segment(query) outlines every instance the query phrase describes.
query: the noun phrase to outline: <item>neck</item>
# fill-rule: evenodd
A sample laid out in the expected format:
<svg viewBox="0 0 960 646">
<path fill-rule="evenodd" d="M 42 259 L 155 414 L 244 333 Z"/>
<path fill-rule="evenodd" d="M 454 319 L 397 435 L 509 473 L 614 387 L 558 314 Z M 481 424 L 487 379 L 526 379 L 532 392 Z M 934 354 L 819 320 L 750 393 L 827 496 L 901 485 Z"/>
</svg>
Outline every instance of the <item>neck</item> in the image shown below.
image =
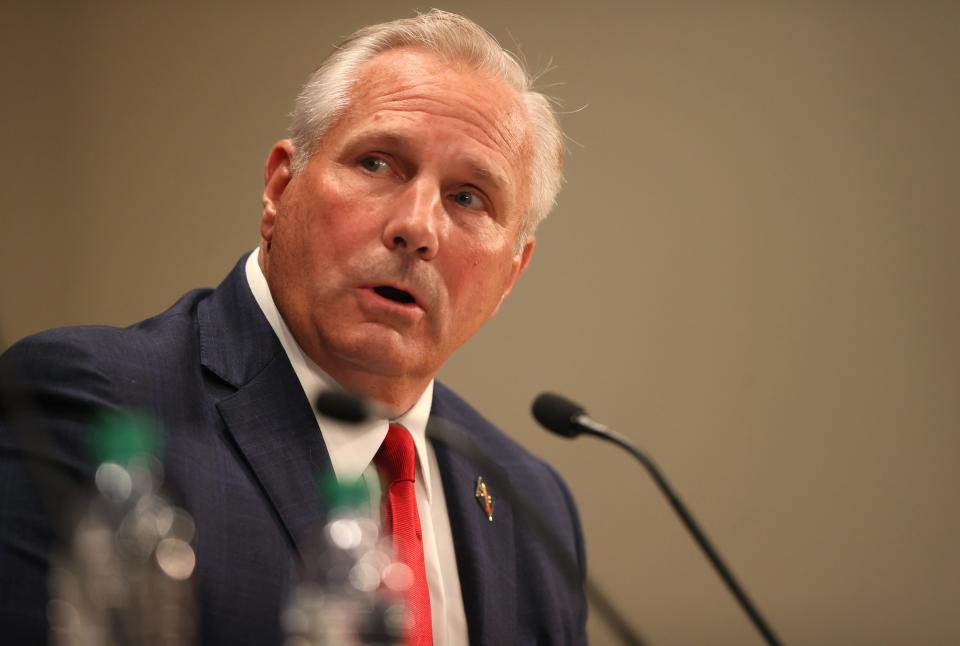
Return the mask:
<svg viewBox="0 0 960 646">
<path fill-rule="evenodd" d="M 350 367 L 336 366 L 327 366 L 313 359 L 317 364 L 343 388 L 376 403 L 385 409 L 390 418 L 398 417 L 414 406 L 428 386 L 430 379 L 410 379 L 394 377 L 386 377 Z"/>
</svg>

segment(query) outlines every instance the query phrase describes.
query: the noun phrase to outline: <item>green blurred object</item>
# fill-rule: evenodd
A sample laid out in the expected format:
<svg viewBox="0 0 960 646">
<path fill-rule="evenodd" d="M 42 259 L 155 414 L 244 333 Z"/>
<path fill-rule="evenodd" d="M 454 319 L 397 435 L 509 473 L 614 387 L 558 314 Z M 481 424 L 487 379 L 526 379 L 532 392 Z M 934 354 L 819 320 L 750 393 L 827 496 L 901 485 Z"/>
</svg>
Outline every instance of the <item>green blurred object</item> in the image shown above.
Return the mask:
<svg viewBox="0 0 960 646">
<path fill-rule="evenodd" d="M 321 494 L 331 509 L 340 508 L 352 509 L 369 503 L 369 488 L 362 477 L 354 480 L 338 480 L 334 472 L 330 471 L 320 476 L 319 483 Z"/>
<path fill-rule="evenodd" d="M 160 448 L 160 436 L 158 424 L 146 416 L 126 411 L 113 411 L 101 415 L 97 421 L 90 439 L 90 449 L 94 458 L 99 462 L 112 462 L 123 465 L 127 464 L 136 456 L 158 456 Z"/>
</svg>

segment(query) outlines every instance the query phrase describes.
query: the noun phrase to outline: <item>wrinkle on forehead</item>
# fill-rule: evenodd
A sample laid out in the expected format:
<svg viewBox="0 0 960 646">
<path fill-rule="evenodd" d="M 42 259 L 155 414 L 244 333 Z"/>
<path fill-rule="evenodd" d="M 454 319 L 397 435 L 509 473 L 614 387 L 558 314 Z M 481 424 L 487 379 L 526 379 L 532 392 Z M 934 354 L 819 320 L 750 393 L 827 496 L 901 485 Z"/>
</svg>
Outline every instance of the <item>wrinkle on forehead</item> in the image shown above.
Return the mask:
<svg viewBox="0 0 960 646">
<path fill-rule="evenodd" d="M 447 61 L 426 49 L 406 47 L 381 53 L 366 63 L 351 91 L 350 105 L 370 112 L 384 111 L 423 112 L 435 117 L 457 120 L 468 129 L 477 141 L 505 156 L 513 163 L 521 164 L 531 145 L 526 110 L 517 91 L 504 83 L 462 63 Z M 380 73 L 386 65 L 390 73 Z"/>
<path fill-rule="evenodd" d="M 424 84 L 417 88 L 405 88 L 378 95 L 366 105 L 375 110 L 406 112 L 424 112 L 435 118 L 445 118 L 462 122 L 463 126 L 471 130 L 478 141 L 509 156 L 518 156 L 523 148 L 526 133 L 522 120 L 513 111 L 487 110 L 487 106 L 475 105 L 461 95 L 443 95 L 422 93 L 429 88 Z"/>
</svg>

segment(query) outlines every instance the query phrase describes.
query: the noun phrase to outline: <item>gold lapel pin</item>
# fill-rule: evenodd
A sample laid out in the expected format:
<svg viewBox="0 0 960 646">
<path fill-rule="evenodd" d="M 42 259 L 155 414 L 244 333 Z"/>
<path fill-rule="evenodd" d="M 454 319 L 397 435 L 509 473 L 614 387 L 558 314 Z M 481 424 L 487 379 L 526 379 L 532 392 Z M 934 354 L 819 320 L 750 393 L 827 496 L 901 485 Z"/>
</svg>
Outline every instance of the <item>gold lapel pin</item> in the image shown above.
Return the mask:
<svg viewBox="0 0 960 646">
<path fill-rule="evenodd" d="M 489 521 L 493 522 L 493 509 L 494 503 L 492 497 L 489 492 L 487 485 L 481 476 L 478 476 L 475 491 L 475 498 Z"/>
</svg>

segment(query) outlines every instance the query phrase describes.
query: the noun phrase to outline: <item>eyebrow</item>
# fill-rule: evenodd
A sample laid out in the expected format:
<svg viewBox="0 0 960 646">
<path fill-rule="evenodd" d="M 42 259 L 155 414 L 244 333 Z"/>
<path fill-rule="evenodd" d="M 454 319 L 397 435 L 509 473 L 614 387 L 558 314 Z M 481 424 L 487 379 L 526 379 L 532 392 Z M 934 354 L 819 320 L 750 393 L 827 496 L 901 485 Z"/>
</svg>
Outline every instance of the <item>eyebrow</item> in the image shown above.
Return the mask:
<svg viewBox="0 0 960 646">
<path fill-rule="evenodd" d="M 492 171 L 485 167 L 468 161 L 468 165 L 470 173 L 480 180 L 488 182 L 492 184 L 496 190 L 503 191 L 509 186 L 509 182 L 501 175 Z"/>
<path fill-rule="evenodd" d="M 361 132 L 349 140 L 348 145 L 352 146 L 360 144 L 374 143 L 378 143 L 382 142 L 391 146 L 401 147 L 408 144 L 412 138 L 391 131 L 375 129 Z"/>
</svg>

